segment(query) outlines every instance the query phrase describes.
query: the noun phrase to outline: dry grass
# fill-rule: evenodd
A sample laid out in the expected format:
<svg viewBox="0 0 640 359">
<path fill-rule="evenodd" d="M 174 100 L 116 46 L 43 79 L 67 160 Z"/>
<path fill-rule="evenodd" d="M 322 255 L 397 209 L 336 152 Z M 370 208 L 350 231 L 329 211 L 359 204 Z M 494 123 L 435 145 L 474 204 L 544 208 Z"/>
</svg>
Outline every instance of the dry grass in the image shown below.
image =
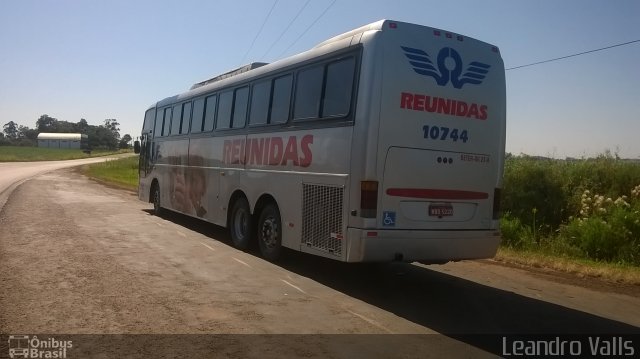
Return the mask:
<svg viewBox="0 0 640 359">
<path fill-rule="evenodd" d="M 640 267 L 628 265 L 616 264 L 553 256 L 536 252 L 500 248 L 495 258 L 496 261 L 528 267 L 548 269 L 571 274 L 585 278 L 596 278 L 606 282 L 619 284 L 640 285 Z"/>
</svg>

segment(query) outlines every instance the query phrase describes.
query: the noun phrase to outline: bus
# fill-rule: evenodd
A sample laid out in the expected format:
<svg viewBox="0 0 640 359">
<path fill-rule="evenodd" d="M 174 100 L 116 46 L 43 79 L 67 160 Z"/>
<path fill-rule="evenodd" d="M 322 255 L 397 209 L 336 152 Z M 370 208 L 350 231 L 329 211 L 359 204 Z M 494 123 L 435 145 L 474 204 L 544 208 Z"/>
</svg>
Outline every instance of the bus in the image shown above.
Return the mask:
<svg viewBox="0 0 640 359">
<path fill-rule="evenodd" d="M 269 64 L 254 63 L 195 84 L 186 92 L 158 101 L 146 111 L 140 140 L 135 147 L 140 154 L 139 199 L 153 204 L 154 212 L 174 211 L 228 228 L 233 246 L 242 250 L 256 244 L 265 260 L 276 261 L 285 248 L 346 262 L 416 261 L 427 264 L 494 257 L 500 241 L 499 206 L 504 164 L 506 113 L 504 65 L 498 47 L 454 32 L 399 21 L 381 20 L 326 40 L 309 50 Z"/>
</svg>

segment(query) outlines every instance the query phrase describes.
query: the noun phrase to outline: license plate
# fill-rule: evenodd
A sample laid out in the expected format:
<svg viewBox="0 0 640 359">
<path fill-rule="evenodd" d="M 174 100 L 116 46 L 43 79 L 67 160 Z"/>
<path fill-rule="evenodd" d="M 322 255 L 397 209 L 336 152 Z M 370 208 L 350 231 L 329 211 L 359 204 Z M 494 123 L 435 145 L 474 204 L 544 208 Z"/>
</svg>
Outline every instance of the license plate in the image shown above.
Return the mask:
<svg viewBox="0 0 640 359">
<path fill-rule="evenodd" d="M 448 216 L 453 216 L 453 207 L 450 205 L 430 205 L 428 210 L 429 214 L 429 216 L 441 217 Z"/>
</svg>

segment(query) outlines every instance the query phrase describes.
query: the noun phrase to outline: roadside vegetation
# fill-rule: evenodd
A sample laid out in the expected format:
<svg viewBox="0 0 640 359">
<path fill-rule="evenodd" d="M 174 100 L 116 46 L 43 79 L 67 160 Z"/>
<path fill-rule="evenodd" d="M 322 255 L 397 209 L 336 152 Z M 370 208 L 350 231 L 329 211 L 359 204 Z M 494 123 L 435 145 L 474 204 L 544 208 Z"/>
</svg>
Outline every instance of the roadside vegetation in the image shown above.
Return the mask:
<svg viewBox="0 0 640 359">
<path fill-rule="evenodd" d="M 57 119 L 45 114 L 36 119 L 36 128 L 30 128 L 27 126 L 20 125 L 14 121 L 10 121 L 3 125 L 0 134 L 0 147 L 5 146 L 36 147 L 39 144 L 37 138 L 40 133 L 80 133 L 88 136 L 88 148 L 94 150 L 108 150 L 115 151 L 118 149 L 126 149 L 130 147 L 129 143 L 134 139 L 128 134 L 120 136 L 119 124 L 116 119 L 105 119 L 102 125 L 91 125 L 85 119 L 81 119 L 76 123 Z"/>
<path fill-rule="evenodd" d="M 82 170 L 84 174 L 97 180 L 109 184 L 126 189 L 136 191 L 138 186 L 138 155 L 125 158 L 107 161 L 89 165 L 83 166 Z"/>
<path fill-rule="evenodd" d="M 63 160 L 79 159 L 86 158 L 103 156 L 127 152 L 131 152 L 131 150 L 109 150 L 107 149 L 93 150 L 90 154 L 86 153 L 79 149 L 65 149 L 49 148 L 29 147 L 7 146 L 0 146 L 0 162 L 42 161 Z"/>
<path fill-rule="evenodd" d="M 602 276 L 618 281 L 640 284 L 640 163 L 622 160 L 606 152 L 594 159 L 574 160 L 562 160 L 544 159 L 525 156 L 509 156 L 506 162 L 502 203 L 503 214 L 501 225 L 503 243 L 497 259 L 523 264 L 546 267 L 593 276 Z"/>
</svg>

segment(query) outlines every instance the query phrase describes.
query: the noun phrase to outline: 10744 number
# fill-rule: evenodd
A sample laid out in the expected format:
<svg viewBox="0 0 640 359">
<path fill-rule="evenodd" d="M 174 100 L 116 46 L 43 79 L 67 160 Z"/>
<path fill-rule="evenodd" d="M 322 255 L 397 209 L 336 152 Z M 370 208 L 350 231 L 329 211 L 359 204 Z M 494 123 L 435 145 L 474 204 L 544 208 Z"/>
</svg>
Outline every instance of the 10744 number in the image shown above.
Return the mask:
<svg viewBox="0 0 640 359">
<path fill-rule="evenodd" d="M 459 140 L 465 143 L 468 141 L 468 130 L 460 130 L 455 128 L 451 129 L 447 127 L 437 126 L 432 126 L 425 125 L 423 128 L 424 139 L 445 140 L 449 139 L 456 143 Z"/>
</svg>

